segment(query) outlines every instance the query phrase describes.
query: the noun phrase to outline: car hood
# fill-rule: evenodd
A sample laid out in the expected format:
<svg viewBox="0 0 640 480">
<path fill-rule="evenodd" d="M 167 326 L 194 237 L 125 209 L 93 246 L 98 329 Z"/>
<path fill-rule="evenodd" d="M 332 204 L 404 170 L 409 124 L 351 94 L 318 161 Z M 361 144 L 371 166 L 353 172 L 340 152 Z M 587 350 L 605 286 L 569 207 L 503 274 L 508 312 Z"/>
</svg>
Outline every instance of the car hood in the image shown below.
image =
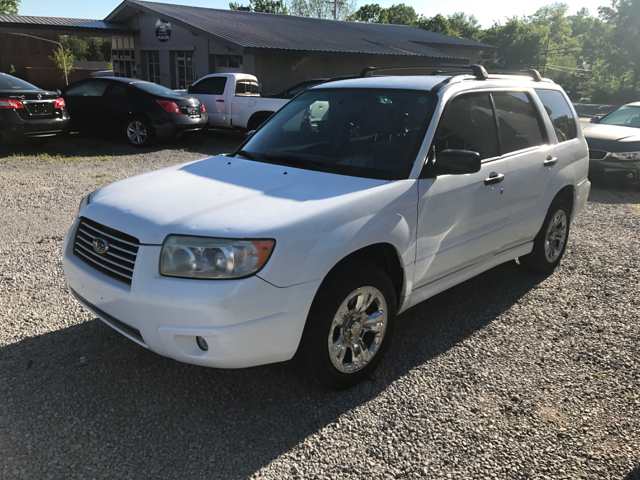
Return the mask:
<svg viewBox="0 0 640 480">
<path fill-rule="evenodd" d="M 91 202 L 80 215 L 134 236 L 143 244 L 161 244 L 170 233 L 233 238 L 245 238 L 260 230 L 260 238 L 268 237 L 269 227 L 312 215 L 344 204 L 344 197 L 384 184 L 389 181 L 353 177 L 256 162 L 237 158 L 217 156 L 144 174 L 107 185 L 94 194 Z"/>
<path fill-rule="evenodd" d="M 610 125 L 595 124 L 591 124 L 584 127 L 583 132 L 590 149 L 613 152 L 634 151 L 640 151 L 640 128 Z"/>
</svg>

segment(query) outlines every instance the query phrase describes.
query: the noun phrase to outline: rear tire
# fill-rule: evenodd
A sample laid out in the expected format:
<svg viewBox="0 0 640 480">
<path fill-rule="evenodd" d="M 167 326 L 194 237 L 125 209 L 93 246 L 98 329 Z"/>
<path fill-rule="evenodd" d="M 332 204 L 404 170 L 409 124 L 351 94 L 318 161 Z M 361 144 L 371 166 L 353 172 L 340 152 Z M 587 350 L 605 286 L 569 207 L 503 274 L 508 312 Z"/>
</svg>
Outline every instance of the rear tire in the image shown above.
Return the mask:
<svg viewBox="0 0 640 480">
<path fill-rule="evenodd" d="M 125 135 L 125 138 L 129 145 L 140 148 L 149 146 L 153 140 L 153 134 L 150 123 L 148 120 L 141 117 L 134 117 L 125 121 L 124 131 Z"/>
<path fill-rule="evenodd" d="M 534 240 L 534 244 L 532 252 L 525 256 L 519 258 L 520 264 L 529 270 L 534 272 L 547 274 L 552 273 L 559 264 L 564 254 L 569 235 L 570 219 L 570 209 L 566 201 L 561 198 L 557 198 L 552 203 L 545 218 L 544 222 L 538 234 Z"/>
<path fill-rule="evenodd" d="M 380 364 L 387 349 L 393 333 L 397 309 L 397 300 L 393 285 L 387 274 L 372 264 L 354 260 L 346 263 L 326 278 L 318 291 L 312 305 L 297 354 L 294 360 L 313 381 L 327 389 L 337 391 L 352 387 L 370 376 Z"/>
</svg>

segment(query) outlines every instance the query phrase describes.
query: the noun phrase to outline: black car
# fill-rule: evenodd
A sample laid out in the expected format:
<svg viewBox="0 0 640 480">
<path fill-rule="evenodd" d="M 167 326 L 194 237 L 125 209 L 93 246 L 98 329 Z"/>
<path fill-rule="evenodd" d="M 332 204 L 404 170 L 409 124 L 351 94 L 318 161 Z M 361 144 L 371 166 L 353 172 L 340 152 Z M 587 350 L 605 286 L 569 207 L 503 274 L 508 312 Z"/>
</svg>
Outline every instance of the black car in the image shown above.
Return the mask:
<svg viewBox="0 0 640 480">
<path fill-rule="evenodd" d="M 69 117 L 65 108 L 65 103 L 58 93 L 43 90 L 25 81 L 7 74 L 0 73 L 0 140 L 25 138 L 44 139 L 54 136 L 63 130 L 69 121 Z"/>
<path fill-rule="evenodd" d="M 589 170 L 589 178 L 594 179 L 604 179 L 639 185 L 640 165 L 640 101 L 622 106 L 602 117 L 592 117 L 591 124 L 583 127 L 583 132 L 588 144 L 590 161 Z"/>
<path fill-rule="evenodd" d="M 166 138 L 176 136 L 182 136 L 186 133 L 206 129 L 208 121 L 208 116 L 202 103 L 197 99 L 179 94 L 165 87 L 153 83 L 135 79 L 116 77 L 99 77 L 79 81 L 65 88 L 62 93 L 71 117 L 68 131 L 83 131 L 116 132 L 132 145 L 138 147 L 147 146 L 155 137 Z"/>
</svg>

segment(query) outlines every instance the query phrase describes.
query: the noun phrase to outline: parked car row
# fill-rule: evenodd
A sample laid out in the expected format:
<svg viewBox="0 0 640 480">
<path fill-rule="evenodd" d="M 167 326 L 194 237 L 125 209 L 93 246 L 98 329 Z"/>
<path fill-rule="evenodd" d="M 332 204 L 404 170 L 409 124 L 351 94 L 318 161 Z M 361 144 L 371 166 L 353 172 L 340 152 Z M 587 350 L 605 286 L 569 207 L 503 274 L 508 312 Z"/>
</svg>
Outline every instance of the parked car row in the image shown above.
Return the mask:
<svg viewBox="0 0 640 480">
<path fill-rule="evenodd" d="M 35 138 L 45 140 L 64 131 L 116 133 L 133 146 L 140 147 L 146 146 L 156 138 L 166 138 L 180 136 L 207 128 L 208 116 L 204 104 L 195 98 L 179 94 L 163 86 L 141 80 L 116 77 L 99 77 L 82 80 L 64 88 L 60 94 L 43 90 L 22 80 L 6 74 L 0 74 L 0 138 Z"/>
</svg>

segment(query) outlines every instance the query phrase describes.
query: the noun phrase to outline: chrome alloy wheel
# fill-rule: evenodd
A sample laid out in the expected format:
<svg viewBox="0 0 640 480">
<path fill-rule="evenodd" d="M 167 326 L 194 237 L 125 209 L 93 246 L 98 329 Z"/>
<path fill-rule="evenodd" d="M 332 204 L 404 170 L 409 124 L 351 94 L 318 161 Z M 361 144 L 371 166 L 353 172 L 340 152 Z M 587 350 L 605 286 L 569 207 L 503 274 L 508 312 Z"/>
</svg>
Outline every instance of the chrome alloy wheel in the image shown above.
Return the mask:
<svg viewBox="0 0 640 480">
<path fill-rule="evenodd" d="M 545 255 L 548 262 L 553 263 L 559 258 L 564 248 L 567 239 L 568 223 L 566 213 L 562 210 L 558 210 L 552 218 L 547 229 L 545 240 Z"/>
<path fill-rule="evenodd" d="M 354 373 L 365 367 L 374 357 L 382 344 L 387 326 L 387 305 L 383 294 L 375 287 L 368 286 L 358 288 L 346 297 L 335 314 L 328 337 L 328 350 L 331 361 L 338 371 L 345 373 Z"/>
<path fill-rule="evenodd" d="M 127 135 L 130 142 L 136 145 L 142 145 L 145 141 L 147 137 L 148 133 L 145 124 L 137 120 L 133 120 L 128 124 L 127 129 Z"/>
</svg>

